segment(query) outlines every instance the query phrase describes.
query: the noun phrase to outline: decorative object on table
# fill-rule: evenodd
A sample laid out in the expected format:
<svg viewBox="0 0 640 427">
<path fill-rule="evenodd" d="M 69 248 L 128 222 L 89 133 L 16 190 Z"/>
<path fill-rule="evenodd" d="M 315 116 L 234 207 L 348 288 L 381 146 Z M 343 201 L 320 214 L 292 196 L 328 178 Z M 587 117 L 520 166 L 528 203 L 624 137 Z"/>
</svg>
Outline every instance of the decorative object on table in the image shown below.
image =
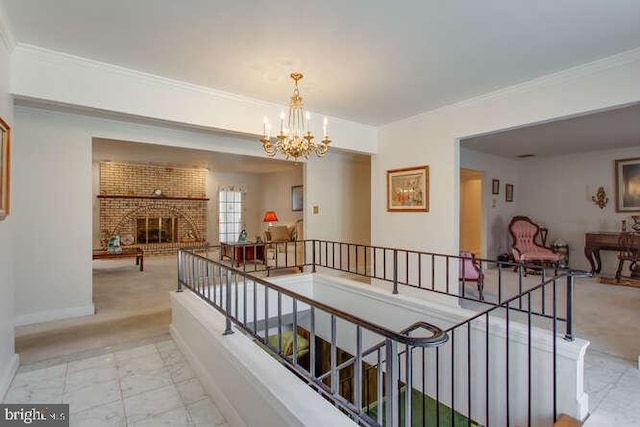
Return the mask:
<svg viewBox="0 0 640 427">
<path fill-rule="evenodd" d="M 196 240 L 196 238 L 192 230 L 189 229 L 184 233 L 182 239 L 181 237 L 181 242 L 186 243 L 194 243 Z"/>
<path fill-rule="evenodd" d="M 389 170 L 387 172 L 387 212 L 429 212 L 429 166 L 417 166 L 417 167 Z"/>
<path fill-rule="evenodd" d="M 302 184 L 297 186 L 291 186 L 291 201 L 292 211 L 303 211 L 304 207 L 303 200 L 303 188 Z"/>
<path fill-rule="evenodd" d="M 616 212 L 640 212 L 640 158 L 631 158 L 625 159 L 615 160 L 616 208 Z"/>
<path fill-rule="evenodd" d="M 163 195 L 163 191 L 160 189 L 155 189 L 152 194 L 155 197 L 162 197 Z"/>
<path fill-rule="evenodd" d="M 121 243 L 123 246 L 132 245 L 135 241 L 134 236 L 131 234 L 125 234 L 121 239 Z"/>
<path fill-rule="evenodd" d="M 622 232 L 626 232 L 627 230 L 627 222 L 626 220 L 622 220 L 621 223 L 621 230 Z"/>
<path fill-rule="evenodd" d="M 10 126 L 0 117 L 0 198 L 0 220 L 3 220 L 9 214 L 10 200 Z"/>
<path fill-rule="evenodd" d="M 569 259 L 569 246 L 564 240 L 560 239 L 556 239 L 551 246 L 553 252 L 560 255 L 561 259 L 559 261 L 559 267 L 565 268 L 568 267 Z"/>
<path fill-rule="evenodd" d="M 240 231 L 239 236 L 237 242 L 240 243 L 246 243 L 247 241 L 247 232 L 244 228 Z"/>
<path fill-rule="evenodd" d="M 593 203 L 601 209 L 603 209 L 607 204 L 609 200 L 604 189 L 602 186 L 597 189 L 596 195 L 591 197 Z"/>
<path fill-rule="evenodd" d="M 640 215 L 635 215 L 631 217 L 633 219 L 634 223 L 631 227 L 634 231 L 640 233 Z"/>
<path fill-rule="evenodd" d="M 505 201 L 508 202 L 513 202 L 513 198 L 514 188 L 513 184 L 506 184 L 505 187 Z"/>
<path fill-rule="evenodd" d="M 497 179 L 492 179 L 492 195 L 499 195 L 500 181 Z"/>
<path fill-rule="evenodd" d="M 298 81 L 303 78 L 303 74 L 299 73 L 293 73 L 289 75 L 294 81 L 294 92 L 290 99 L 288 116 L 285 124 L 285 112 L 280 113 L 280 130 L 276 137 L 275 143 L 271 143 L 271 125 L 266 117 L 264 119 L 264 129 L 263 138 L 260 140 L 267 155 L 273 157 L 278 152 L 282 153 L 288 159 L 292 159 L 297 163 L 301 158 L 308 159 L 311 153 L 315 153 L 319 158 L 324 156 L 328 150 L 331 141 L 328 137 L 328 122 L 325 116 L 323 123 L 323 139 L 318 143 L 314 142 L 314 136 L 311 132 L 310 127 L 310 112 L 304 112 L 304 106 L 299 92 Z"/>
<path fill-rule="evenodd" d="M 256 235 L 255 238 L 255 242 L 258 243 L 263 243 L 262 240 L 262 239 L 261 235 Z"/>
<path fill-rule="evenodd" d="M 110 239 L 108 243 L 107 250 L 108 253 L 118 253 L 122 252 L 120 237 L 118 234 L 114 234 Z"/>
</svg>

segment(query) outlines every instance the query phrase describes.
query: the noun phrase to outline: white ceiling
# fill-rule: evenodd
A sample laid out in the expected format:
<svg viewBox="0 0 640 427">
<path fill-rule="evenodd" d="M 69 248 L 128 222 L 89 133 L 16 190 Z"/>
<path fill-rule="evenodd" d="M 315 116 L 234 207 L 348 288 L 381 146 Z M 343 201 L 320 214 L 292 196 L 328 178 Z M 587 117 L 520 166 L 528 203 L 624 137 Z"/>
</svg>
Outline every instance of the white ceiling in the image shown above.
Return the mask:
<svg viewBox="0 0 640 427">
<path fill-rule="evenodd" d="M 310 110 L 367 124 L 380 125 L 527 80 L 605 57 L 640 46 L 640 0 L 430 0 L 322 0 L 237 0 L 227 2 L 207 0 L 2 0 L 17 41 L 118 65 L 162 76 L 282 104 L 287 103 L 291 90 L 288 74 L 294 70 L 306 73 L 300 89 Z"/>
<path fill-rule="evenodd" d="M 301 168 L 303 164 L 297 164 L 287 161 L 262 157 L 256 157 L 184 148 L 99 138 L 94 138 L 92 145 L 93 161 L 111 161 L 191 168 L 204 168 L 221 173 L 267 173 L 280 172 L 296 168 Z"/>
<path fill-rule="evenodd" d="M 640 104 L 636 104 L 627 107 L 575 117 L 477 137 L 469 138 L 461 142 L 462 146 L 471 150 L 489 153 L 508 158 L 515 158 L 519 156 L 532 154 L 537 157 L 543 157 L 584 152 L 632 147 L 640 147 Z"/>
</svg>

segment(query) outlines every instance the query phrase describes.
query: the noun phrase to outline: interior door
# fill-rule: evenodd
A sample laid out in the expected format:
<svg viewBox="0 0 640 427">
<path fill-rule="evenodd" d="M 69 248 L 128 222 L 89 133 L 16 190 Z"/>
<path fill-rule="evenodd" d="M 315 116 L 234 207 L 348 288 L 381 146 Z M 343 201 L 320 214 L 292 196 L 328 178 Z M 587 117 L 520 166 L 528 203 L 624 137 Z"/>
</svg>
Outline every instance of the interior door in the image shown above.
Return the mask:
<svg viewBox="0 0 640 427">
<path fill-rule="evenodd" d="M 478 257 L 482 257 L 481 251 L 482 233 L 482 181 L 483 175 L 481 171 L 469 169 L 460 169 L 460 228 L 459 232 L 460 238 L 459 246 L 461 251 L 468 251 L 473 253 Z"/>
</svg>

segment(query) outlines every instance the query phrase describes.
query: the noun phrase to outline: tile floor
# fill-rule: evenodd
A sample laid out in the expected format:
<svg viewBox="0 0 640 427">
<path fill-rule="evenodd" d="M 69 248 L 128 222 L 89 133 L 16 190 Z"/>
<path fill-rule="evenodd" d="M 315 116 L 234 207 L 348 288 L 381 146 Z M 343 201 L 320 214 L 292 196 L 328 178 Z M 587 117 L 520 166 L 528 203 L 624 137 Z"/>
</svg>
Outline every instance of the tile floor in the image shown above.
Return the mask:
<svg viewBox="0 0 640 427">
<path fill-rule="evenodd" d="M 70 407 L 70 425 L 91 427 L 114 426 L 227 426 L 226 422 L 215 403 L 207 394 L 184 357 L 173 341 L 169 339 L 162 341 L 57 364 L 38 364 L 22 366 L 16 375 L 3 403 L 68 403 Z"/>
<path fill-rule="evenodd" d="M 614 357 L 606 353 L 596 350 L 588 350 L 585 359 L 585 381 L 584 385 L 585 391 L 589 396 L 589 403 L 590 415 L 582 426 L 587 427 L 603 427 L 607 426 L 626 427 L 635 427 L 640 426 L 640 371 L 637 366 L 625 359 Z"/>
<path fill-rule="evenodd" d="M 165 425 L 184 426 L 226 424 L 210 398 L 199 399 L 201 387 L 165 330 L 159 338 L 149 336 L 133 345 L 125 344 L 130 337 L 114 332 L 110 324 L 109 334 L 118 337 L 114 342 L 100 345 L 121 345 L 109 351 L 96 350 L 77 339 L 77 333 L 58 334 L 52 348 L 59 349 L 61 340 L 70 341 L 68 353 L 57 351 L 40 352 L 47 360 L 21 367 L 6 398 L 6 402 L 42 402 L 51 398 L 53 402 L 71 403 L 71 426 L 88 426 Z M 637 363 L 637 357 L 640 351 L 640 310 L 640 294 L 637 289 L 599 285 L 596 279 L 578 279 L 576 286 L 576 335 L 592 341 L 585 357 L 585 392 L 589 394 L 589 407 L 591 414 L 585 423 L 586 427 L 612 426 L 621 427 L 640 426 L 640 374 Z M 128 263 L 121 265 L 112 263 L 103 271 L 94 262 L 94 274 L 99 271 L 93 287 L 104 285 L 106 289 L 112 289 L 115 283 L 135 282 L 133 289 L 141 289 L 142 274 Z M 151 280 L 161 289 L 171 289 L 175 281 L 174 275 L 166 273 L 175 267 L 175 258 L 162 257 L 149 260 L 149 273 L 156 267 L 158 274 Z M 159 297 L 167 299 L 157 302 L 168 309 L 168 292 L 158 292 Z M 67 320 L 78 324 L 87 322 L 86 318 Z M 142 355 L 138 352 L 149 353 L 145 363 L 139 360 Z M 134 328 L 141 322 L 137 319 L 127 328 Z M 159 403 L 159 397 L 177 405 Z M 85 378 L 92 378 L 93 384 L 88 384 Z M 42 334 L 51 333 L 47 328 Z M 93 329 L 89 335 L 96 336 Z"/>
</svg>

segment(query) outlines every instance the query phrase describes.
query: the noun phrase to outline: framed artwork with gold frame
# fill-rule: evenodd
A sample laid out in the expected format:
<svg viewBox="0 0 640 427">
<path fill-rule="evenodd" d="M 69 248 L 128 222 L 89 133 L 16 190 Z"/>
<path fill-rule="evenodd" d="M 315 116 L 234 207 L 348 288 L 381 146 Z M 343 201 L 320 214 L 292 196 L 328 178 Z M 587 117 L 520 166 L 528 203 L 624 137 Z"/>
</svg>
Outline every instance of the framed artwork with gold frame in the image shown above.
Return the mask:
<svg viewBox="0 0 640 427">
<path fill-rule="evenodd" d="M 624 159 L 615 160 L 615 179 L 616 201 L 616 212 L 640 212 L 640 158 L 628 158 Z"/>
<path fill-rule="evenodd" d="M 429 212 L 429 166 L 419 166 L 408 168 L 389 170 L 387 172 L 387 211 L 392 212 Z"/>
<path fill-rule="evenodd" d="M 0 119 L 0 188 L 0 220 L 3 220 L 9 214 L 10 202 L 10 127 L 1 117 Z"/>
</svg>

